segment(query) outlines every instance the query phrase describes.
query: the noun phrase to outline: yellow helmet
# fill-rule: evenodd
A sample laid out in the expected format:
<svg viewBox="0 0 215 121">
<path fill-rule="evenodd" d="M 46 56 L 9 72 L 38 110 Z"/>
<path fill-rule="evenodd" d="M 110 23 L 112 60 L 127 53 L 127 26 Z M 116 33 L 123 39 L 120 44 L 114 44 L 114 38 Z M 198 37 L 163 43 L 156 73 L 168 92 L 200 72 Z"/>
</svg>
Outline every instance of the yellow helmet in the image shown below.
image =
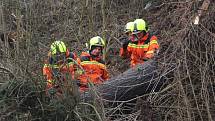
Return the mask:
<svg viewBox="0 0 215 121">
<path fill-rule="evenodd" d="M 124 32 L 126 33 L 131 32 L 132 32 L 134 26 L 134 22 L 128 22 L 125 26 Z"/>
<path fill-rule="evenodd" d="M 146 22 L 142 19 L 136 19 L 134 22 L 134 26 L 132 31 L 134 35 L 135 34 L 138 33 L 142 31 L 148 32 L 148 26 Z"/>
<path fill-rule="evenodd" d="M 54 55 L 58 52 L 62 53 L 66 52 L 67 49 L 65 43 L 62 41 L 56 41 L 52 43 L 51 46 L 51 54 Z"/>
<path fill-rule="evenodd" d="M 104 41 L 101 37 L 97 36 L 95 37 L 94 37 L 90 39 L 89 43 L 86 43 L 86 47 L 90 50 L 92 49 L 92 46 L 97 46 L 104 47 L 105 46 L 105 42 Z"/>
</svg>

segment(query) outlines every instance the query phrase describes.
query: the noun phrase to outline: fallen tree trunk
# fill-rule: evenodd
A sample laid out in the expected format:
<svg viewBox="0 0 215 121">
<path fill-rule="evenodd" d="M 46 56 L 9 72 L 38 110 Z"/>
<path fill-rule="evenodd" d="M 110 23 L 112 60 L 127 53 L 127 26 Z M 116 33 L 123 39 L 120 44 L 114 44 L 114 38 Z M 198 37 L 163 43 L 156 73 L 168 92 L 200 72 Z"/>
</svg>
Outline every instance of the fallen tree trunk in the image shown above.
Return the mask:
<svg viewBox="0 0 215 121">
<path fill-rule="evenodd" d="M 160 76 L 158 69 L 158 65 L 156 61 L 151 61 L 153 60 L 146 62 L 143 64 L 137 66 L 128 70 L 120 75 L 116 77 L 111 79 L 100 86 L 98 87 L 98 91 L 101 95 L 103 99 L 110 101 L 127 101 L 142 95 L 152 92 L 156 92 L 160 90 L 165 82 L 164 74 L 163 76 Z"/>
</svg>

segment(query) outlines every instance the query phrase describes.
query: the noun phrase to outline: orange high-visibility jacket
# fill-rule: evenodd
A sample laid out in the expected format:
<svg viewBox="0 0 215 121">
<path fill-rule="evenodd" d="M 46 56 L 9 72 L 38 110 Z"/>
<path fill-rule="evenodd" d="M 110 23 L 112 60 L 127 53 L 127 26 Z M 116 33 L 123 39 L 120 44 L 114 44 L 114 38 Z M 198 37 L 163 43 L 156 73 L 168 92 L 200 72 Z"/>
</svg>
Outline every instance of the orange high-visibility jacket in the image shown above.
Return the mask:
<svg viewBox="0 0 215 121">
<path fill-rule="evenodd" d="M 92 82 L 94 84 L 100 84 L 108 79 L 109 77 L 108 70 L 107 72 L 106 65 L 105 66 L 104 62 L 101 57 L 96 57 L 96 58 L 91 56 L 88 52 L 82 52 L 81 56 L 80 57 L 80 64 L 84 70 L 85 72 L 79 76 L 79 78 L 81 85 L 80 89 L 83 91 L 86 90 L 87 86 L 86 88 L 88 82 Z"/>
<path fill-rule="evenodd" d="M 120 56 L 125 57 L 130 57 L 131 60 L 130 65 L 131 63 L 131 67 L 135 66 L 135 65 L 144 63 L 144 61 L 148 60 L 146 59 L 151 59 L 153 57 L 156 50 L 160 48 L 159 47 L 157 40 L 157 37 L 154 35 L 150 35 L 148 32 L 143 38 L 135 43 L 136 42 L 129 42 L 128 47 L 127 45 L 127 49 L 120 48 Z"/>
<path fill-rule="evenodd" d="M 74 78 L 74 73 L 76 68 L 76 64 L 74 64 L 74 60 L 77 60 L 77 57 L 75 53 L 69 52 L 69 50 L 67 50 L 66 53 L 66 60 L 65 64 L 60 63 L 56 63 L 54 59 L 52 57 L 49 51 L 48 58 L 45 63 L 43 69 L 43 75 L 45 75 L 47 80 L 46 92 L 49 89 L 55 87 L 53 88 L 58 88 L 59 86 L 58 84 L 63 82 L 56 82 L 64 79 L 58 79 L 57 74 L 56 76 L 54 71 L 58 71 L 56 72 L 64 74 L 68 73 L 69 77 L 70 75 L 73 80 Z"/>
</svg>

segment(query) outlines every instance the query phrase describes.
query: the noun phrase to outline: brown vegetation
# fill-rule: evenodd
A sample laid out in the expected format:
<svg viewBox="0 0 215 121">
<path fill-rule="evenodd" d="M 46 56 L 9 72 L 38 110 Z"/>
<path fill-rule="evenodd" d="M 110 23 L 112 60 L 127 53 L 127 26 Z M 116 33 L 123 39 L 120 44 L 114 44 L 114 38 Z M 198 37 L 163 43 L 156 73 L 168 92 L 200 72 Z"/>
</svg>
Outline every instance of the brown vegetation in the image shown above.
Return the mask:
<svg viewBox="0 0 215 121">
<path fill-rule="evenodd" d="M 184 1 L 172 0 L 96 0 L 54 0 L 50 1 L 42 0 L 2 0 L 0 3 L 0 33 L 7 33 L 15 29 L 11 26 L 14 20 L 10 18 L 13 14 L 17 17 L 16 32 L 19 33 L 16 39 L 16 46 L 15 51 L 10 50 L 2 41 L 0 47 L 0 81 L 1 85 L 0 100 L 0 120 L 58 120 L 81 120 L 85 121 L 92 120 L 112 120 L 109 114 L 115 111 L 119 111 L 124 102 L 119 102 L 119 106 L 114 109 L 107 106 L 105 101 L 101 101 L 99 97 L 95 91 L 90 92 L 92 100 L 87 102 L 82 102 L 82 97 L 77 97 L 68 94 L 60 101 L 55 99 L 47 100 L 44 93 L 44 79 L 42 76 L 41 69 L 48 50 L 51 43 L 54 39 L 63 38 L 69 47 L 78 54 L 85 49 L 84 44 L 90 38 L 94 36 L 99 35 L 106 39 L 107 45 L 106 49 L 119 48 L 118 38 L 122 35 L 122 31 L 125 24 L 137 18 L 143 18 L 149 23 L 151 31 L 158 35 L 161 48 L 159 53 L 155 60 L 159 63 L 157 71 L 166 75 L 168 85 L 162 90 L 156 93 L 152 92 L 141 96 L 136 104 L 135 110 L 128 114 L 119 113 L 114 118 L 119 121 L 134 120 L 174 120 L 193 121 L 191 120 L 210 121 L 215 120 L 215 19 L 215 3 L 211 0 L 189 0 Z M 116 55 L 109 55 L 107 50 L 106 57 L 107 61 L 110 56 L 114 63 L 109 63 L 108 67 L 112 76 L 120 75 L 126 61 L 122 60 Z M 199 23 L 194 25 L 195 16 L 199 16 Z M 168 69 L 172 69 L 170 75 Z M 205 6 L 205 1 L 209 4 Z M 150 6 L 146 9 L 145 6 Z"/>
</svg>

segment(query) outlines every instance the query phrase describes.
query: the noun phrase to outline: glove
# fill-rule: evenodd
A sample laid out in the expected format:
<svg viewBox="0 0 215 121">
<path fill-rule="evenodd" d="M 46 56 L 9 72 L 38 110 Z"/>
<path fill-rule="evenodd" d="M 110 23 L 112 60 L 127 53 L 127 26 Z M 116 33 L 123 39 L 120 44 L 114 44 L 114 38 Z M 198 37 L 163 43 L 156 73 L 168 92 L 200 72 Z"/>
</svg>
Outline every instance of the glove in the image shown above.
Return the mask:
<svg viewBox="0 0 215 121">
<path fill-rule="evenodd" d="M 127 37 L 123 37 L 118 40 L 121 42 L 123 49 L 126 49 L 129 43 L 129 39 Z"/>
<path fill-rule="evenodd" d="M 81 83 L 80 80 L 75 80 L 76 83 L 79 87 L 83 87 L 88 88 L 88 85 Z"/>
<path fill-rule="evenodd" d="M 80 80 L 75 80 L 75 82 L 80 88 L 81 84 Z"/>
</svg>

